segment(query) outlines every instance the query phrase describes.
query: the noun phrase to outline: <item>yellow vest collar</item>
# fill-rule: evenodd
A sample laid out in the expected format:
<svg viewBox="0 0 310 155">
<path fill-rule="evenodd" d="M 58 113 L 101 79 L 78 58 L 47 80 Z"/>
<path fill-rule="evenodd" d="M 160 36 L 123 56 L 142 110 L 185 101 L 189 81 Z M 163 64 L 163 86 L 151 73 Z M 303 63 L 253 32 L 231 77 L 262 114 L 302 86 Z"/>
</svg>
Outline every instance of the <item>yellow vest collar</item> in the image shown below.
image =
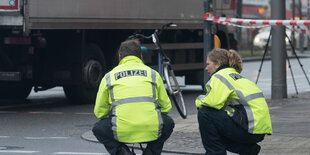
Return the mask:
<svg viewBox="0 0 310 155">
<path fill-rule="evenodd" d="M 129 62 L 134 63 L 142 63 L 143 65 L 143 61 L 139 58 L 135 56 L 127 56 L 123 58 L 122 58 L 120 62 L 119 61 L 119 65 L 124 64 Z"/>
<path fill-rule="evenodd" d="M 228 68 L 224 68 L 219 70 L 212 75 L 219 73 L 220 74 L 224 72 L 237 72 L 235 68 L 229 67 Z"/>
</svg>

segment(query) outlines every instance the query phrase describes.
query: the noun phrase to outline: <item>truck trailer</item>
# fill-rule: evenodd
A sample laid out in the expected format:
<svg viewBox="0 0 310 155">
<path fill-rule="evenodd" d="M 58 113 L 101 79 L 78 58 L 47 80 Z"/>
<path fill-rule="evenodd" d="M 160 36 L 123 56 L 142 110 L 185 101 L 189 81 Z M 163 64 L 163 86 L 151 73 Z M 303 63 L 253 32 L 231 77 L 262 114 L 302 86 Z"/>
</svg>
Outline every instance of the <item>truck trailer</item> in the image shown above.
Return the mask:
<svg viewBox="0 0 310 155">
<path fill-rule="evenodd" d="M 176 23 L 177 27 L 165 31 L 161 38 L 164 48 L 173 62 L 173 67 L 179 76 L 185 76 L 186 84 L 202 84 L 203 78 L 203 12 L 203 0 L 131 0 L 57 0 L 0 0 L 0 99 L 26 99 L 32 89 L 36 92 L 46 90 L 58 86 L 62 86 L 67 97 L 73 104 L 88 103 L 94 103 L 98 87 L 104 74 L 117 65 L 117 55 L 118 45 L 130 35 L 136 32 L 148 35 L 156 29 L 169 22 Z M 213 4 L 216 15 L 235 17 L 235 0 L 217 0 Z M 214 25 L 215 33 L 220 37 L 222 48 L 230 48 L 233 44 L 233 31 L 219 25 Z M 156 51 L 143 54 L 145 63 L 155 68 L 157 60 Z M 151 41 L 142 41 L 143 44 L 152 50 Z"/>
</svg>

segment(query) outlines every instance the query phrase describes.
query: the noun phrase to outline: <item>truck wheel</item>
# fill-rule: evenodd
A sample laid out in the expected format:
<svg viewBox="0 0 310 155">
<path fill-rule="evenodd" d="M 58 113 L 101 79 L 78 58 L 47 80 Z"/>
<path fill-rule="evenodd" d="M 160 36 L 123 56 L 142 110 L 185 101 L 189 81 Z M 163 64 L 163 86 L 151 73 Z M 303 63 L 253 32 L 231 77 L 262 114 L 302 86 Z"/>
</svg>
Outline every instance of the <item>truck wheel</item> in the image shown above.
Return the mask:
<svg viewBox="0 0 310 155">
<path fill-rule="evenodd" d="M 9 100 L 25 100 L 29 95 L 31 91 L 32 87 L 32 85 L 28 83 L 22 82 L 1 82 L 0 85 L 0 99 Z"/>
<path fill-rule="evenodd" d="M 96 94 L 102 78 L 104 75 L 106 68 L 105 59 L 100 47 L 94 44 L 91 44 L 86 47 L 85 55 L 83 59 L 82 78 L 83 81 L 78 85 L 67 85 L 63 87 L 66 97 L 74 104 L 84 104 L 95 103 Z"/>
</svg>

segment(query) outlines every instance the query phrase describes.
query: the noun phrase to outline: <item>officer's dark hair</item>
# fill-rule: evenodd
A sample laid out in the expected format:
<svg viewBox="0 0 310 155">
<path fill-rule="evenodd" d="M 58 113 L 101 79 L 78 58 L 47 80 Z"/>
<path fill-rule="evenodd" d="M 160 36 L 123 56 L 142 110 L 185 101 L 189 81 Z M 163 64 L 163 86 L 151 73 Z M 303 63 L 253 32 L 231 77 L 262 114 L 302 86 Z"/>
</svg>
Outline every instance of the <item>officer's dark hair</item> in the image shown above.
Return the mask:
<svg viewBox="0 0 310 155">
<path fill-rule="evenodd" d="M 229 50 L 218 48 L 214 48 L 208 55 L 209 59 L 215 64 L 221 65 L 220 66 L 225 64 L 229 65 L 229 67 L 235 68 L 238 73 L 241 73 L 242 71 L 242 60 L 240 56 L 236 51 L 231 49 Z"/>
<path fill-rule="evenodd" d="M 141 55 L 142 53 L 140 41 L 135 39 L 131 39 L 133 40 L 127 40 L 121 43 L 120 47 L 118 51 L 119 55 L 120 55 L 121 59 L 127 56 L 135 56 L 139 58 L 141 58 Z"/>
</svg>

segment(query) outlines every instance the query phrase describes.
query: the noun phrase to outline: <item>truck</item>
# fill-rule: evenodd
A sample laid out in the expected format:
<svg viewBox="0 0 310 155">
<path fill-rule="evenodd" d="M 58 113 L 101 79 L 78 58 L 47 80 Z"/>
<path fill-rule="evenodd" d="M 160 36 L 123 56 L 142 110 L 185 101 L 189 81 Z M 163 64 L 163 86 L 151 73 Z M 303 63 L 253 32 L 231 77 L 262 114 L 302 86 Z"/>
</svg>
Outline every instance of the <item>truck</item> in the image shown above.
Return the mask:
<svg viewBox="0 0 310 155">
<path fill-rule="evenodd" d="M 62 87 L 67 98 L 74 104 L 87 103 L 94 103 L 99 85 L 103 76 L 117 64 L 117 55 L 118 46 L 130 35 L 136 32 L 145 34 L 149 34 L 166 23 L 173 22 L 178 26 L 168 30 L 160 37 L 167 52 L 173 63 L 173 67 L 177 75 L 185 77 L 185 84 L 202 84 L 203 78 L 203 0 L 197 0 L 130 0 L 115 0 L 111 1 L 99 0 L 0 0 L 0 99 L 26 99 L 32 89 L 36 92 L 50 89 L 58 86 Z M 213 1 L 214 15 L 232 17 L 236 14 L 235 0 L 219 0 Z M 233 31 L 215 23 L 214 28 L 221 41 L 221 47 L 229 48 L 233 45 L 234 37 Z M 142 41 L 143 45 L 147 46 L 152 52 L 144 53 L 144 60 L 146 64 L 156 68 L 156 52 L 152 51 L 153 45 L 148 41 Z"/>
</svg>

